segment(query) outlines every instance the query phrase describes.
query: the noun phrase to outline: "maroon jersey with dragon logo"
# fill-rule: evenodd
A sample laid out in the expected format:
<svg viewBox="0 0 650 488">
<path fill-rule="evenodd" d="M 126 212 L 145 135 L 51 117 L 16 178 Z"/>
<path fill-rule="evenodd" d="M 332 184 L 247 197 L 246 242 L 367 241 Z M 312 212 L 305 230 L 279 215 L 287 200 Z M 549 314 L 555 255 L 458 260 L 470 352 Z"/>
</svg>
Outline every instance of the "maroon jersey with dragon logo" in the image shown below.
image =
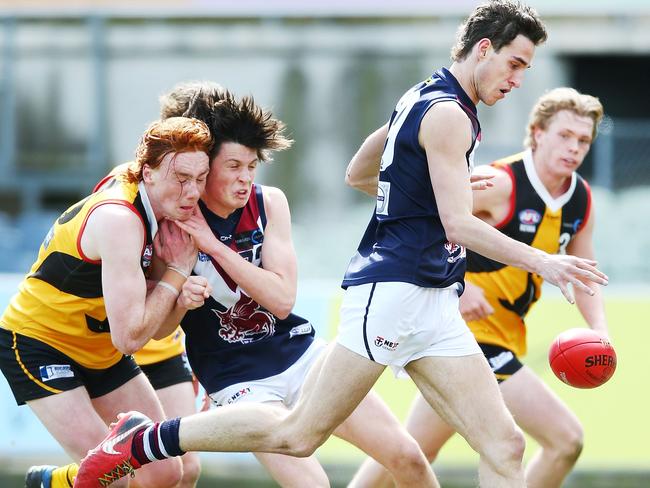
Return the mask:
<svg viewBox="0 0 650 488">
<path fill-rule="evenodd" d="M 269 377 L 283 372 L 299 358 L 313 341 L 314 331 L 310 323 L 303 318 L 291 313 L 286 319 L 280 319 L 256 302 L 242 290 L 211 256 L 200 253 L 193 273 L 206 277 L 212 288 L 212 293 L 203 306 L 187 313 L 182 322 L 186 335 L 186 347 L 189 361 L 196 376 L 207 391 L 213 393 L 238 382 Z M 262 186 L 254 185 L 247 205 L 224 219 L 211 212 L 206 206 L 200 203 L 202 213 L 217 238 L 254 265 L 263 267 L 262 251 L 266 222 Z"/>
</svg>

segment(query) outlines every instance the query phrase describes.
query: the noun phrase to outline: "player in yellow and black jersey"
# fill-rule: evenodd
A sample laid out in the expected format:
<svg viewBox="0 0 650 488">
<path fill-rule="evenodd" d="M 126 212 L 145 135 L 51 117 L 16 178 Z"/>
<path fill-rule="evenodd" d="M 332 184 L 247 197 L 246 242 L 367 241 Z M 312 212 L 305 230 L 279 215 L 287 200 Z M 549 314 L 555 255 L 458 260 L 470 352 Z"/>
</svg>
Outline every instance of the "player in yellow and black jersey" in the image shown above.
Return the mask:
<svg viewBox="0 0 650 488">
<path fill-rule="evenodd" d="M 551 254 L 565 253 L 570 242 L 589 222 L 591 206 L 591 193 L 587 182 L 574 171 L 568 179 L 562 193 L 554 197 L 548 192 L 536 170 L 531 149 L 517 155 L 492 163 L 493 167 L 506 173 L 510 181 L 502 184 L 504 188 L 510 186 L 506 215 L 503 219 L 493 225 L 510 237 Z M 494 261 L 468 250 L 468 258 L 466 279 L 469 289 L 474 285 L 480 288 L 493 312 L 482 317 L 481 310 L 472 309 L 470 305 L 464 307 L 465 317 L 478 342 L 482 344 L 497 346 L 509 350 L 518 357 L 526 354 L 526 332 L 524 318 L 534 303 L 539 299 L 543 280 L 539 275 Z M 507 378 L 507 373 L 502 376 L 497 374 L 498 379 Z M 486 195 L 491 199 L 496 197 L 497 188 L 494 195 Z M 502 216 L 503 207 L 497 217 Z M 504 175 L 499 175 L 500 179 L 505 179 Z M 476 200 L 483 198 L 481 194 Z"/>
<path fill-rule="evenodd" d="M 542 96 L 532 110 L 523 152 L 478 168 L 474 173 L 489 176 L 491 188 L 474 192 L 473 213 L 512 238 L 548 253 L 566 253 L 590 259 L 594 258 L 592 238 L 595 218 L 589 185 L 576 173 L 588 151 L 604 111 L 598 99 L 569 88 L 558 88 Z M 542 279 L 539 275 L 499 263 L 468 251 L 466 289 L 460 300 L 461 312 L 481 347 L 500 385 L 506 403 L 519 426 L 542 446 L 528 464 L 526 471 L 527 487 L 550 488 L 559 487 L 574 465 L 582 448 L 582 427 L 574 414 L 520 359 L 526 352 L 526 334 L 525 317 L 541 294 Z M 418 395 L 409 416 L 407 427 L 431 461 L 454 432 Z M 608 333 L 602 297 L 598 288 L 592 296 L 574 287 L 575 301 L 588 325 L 606 337 Z M 375 486 L 389 478 L 380 466 L 368 459 L 357 478 Z"/>
<path fill-rule="evenodd" d="M 142 137 L 133 166 L 96 192 L 69 208 L 54 224 L 43 242 L 37 259 L 0 319 L 0 366 L 19 405 L 26 403 L 71 457 L 77 462 L 107 434 L 107 425 L 120 412 L 132 409 L 144 409 L 159 420 L 164 420 L 163 410 L 150 384 L 130 356 L 152 338 L 157 338 L 158 329 L 175 308 L 187 309 L 201 305 L 209 287 L 204 279 L 188 276 L 196 259 L 196 249 L 188 235 L 171 223 L 171 219 L 182 220 L 192 215 L 204 186 L 209 167 L 207 154 L 213 144 L 206 124 L 193 119 L 176 118 L 152 124 Z M 176 486 L 181 476 L 181 465 L 177 460 L 158 465 L 155 470 L 138 471 L 138 486 Z M 75 474 L 42 469 L 28 473 L 27 486 L 52 487 L 68 486 Z M 167 266 L 158 285 L 148 293 L 146 279 L 154 253 Z"/>
</svg>

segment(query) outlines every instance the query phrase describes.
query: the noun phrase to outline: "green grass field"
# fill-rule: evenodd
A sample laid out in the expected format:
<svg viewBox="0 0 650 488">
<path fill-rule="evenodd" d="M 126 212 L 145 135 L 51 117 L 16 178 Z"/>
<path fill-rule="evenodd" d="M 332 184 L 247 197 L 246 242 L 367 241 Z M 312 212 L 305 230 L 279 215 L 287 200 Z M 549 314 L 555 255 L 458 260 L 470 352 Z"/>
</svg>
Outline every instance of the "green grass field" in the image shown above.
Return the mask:
<svg viewBox="0 0 650 488">
<path fill-rule="evenodd" d="M 537 372 L 556 393 L 569 405 L 582 421 L 585 432 L 585 448 L 576 468 L 588 470 L 633 470 L 650 468 L 650 423 L 647 412 L 650 401 L 650 384 L 646 376 L 650 371 L 650 352 L 644 349 L 650 346 L 650 295 L 629 297 L 618 294 L 606 299 L 606 308 L 612 342 L 617 352 L 618 364 L 616 373 L 608 383 L 596 389 L 580 390 L 567 386 L 555 378 L 547 362 L 548 347 L 555 336 L 564 329 L 584 325 L 578 310 L 556 295 L 543 298 L 532 311 L 528 320 L 529 354 L 522 360 Z M 416 389 L 409 380 L 396 380 L 390 372 L 386 372 L 375 388 L 400 419 L 404 420 Z M 460 436 L 455 436 L 444 448 L 435 465 L 445 467 L 476 465 L 478 457 Z M 358 463 L 365 455 L 345 442 L 332 438 L 319 451 L 319 457 L 325 462 L 345 461 Z M 529 438 L 525 457 L 529 458 L 538 446 Z"/>
</svg>

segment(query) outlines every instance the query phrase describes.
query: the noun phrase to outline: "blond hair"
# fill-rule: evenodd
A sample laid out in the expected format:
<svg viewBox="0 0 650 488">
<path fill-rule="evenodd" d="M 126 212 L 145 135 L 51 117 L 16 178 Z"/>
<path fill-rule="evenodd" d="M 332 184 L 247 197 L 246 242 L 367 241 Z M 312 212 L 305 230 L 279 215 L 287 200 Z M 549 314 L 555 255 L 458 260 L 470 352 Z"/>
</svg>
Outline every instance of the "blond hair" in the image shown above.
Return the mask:
<svg viewBox="0 0 650 488">
<path fill-rule="evenodd" d="M 566 87 L 560 87 L 549 91 L 540 97 L 531 111 L 526 136 L 524 141 L 524 145 L 529 148 L 536 149 L 536 144 L 534 140 L 533 133 L 536 128 L 546 130 L 552 117 L 559 112 L 563 110 L 567 110 L 575 113 L 576 115 L 591 118 L 593 122 L 592 139 L 596 138 L 598 126 L 602 119 L 604 114 L 604 109 L 599 99 L 591 95 L 583 94 L 572 88 Z"/>
</svg>

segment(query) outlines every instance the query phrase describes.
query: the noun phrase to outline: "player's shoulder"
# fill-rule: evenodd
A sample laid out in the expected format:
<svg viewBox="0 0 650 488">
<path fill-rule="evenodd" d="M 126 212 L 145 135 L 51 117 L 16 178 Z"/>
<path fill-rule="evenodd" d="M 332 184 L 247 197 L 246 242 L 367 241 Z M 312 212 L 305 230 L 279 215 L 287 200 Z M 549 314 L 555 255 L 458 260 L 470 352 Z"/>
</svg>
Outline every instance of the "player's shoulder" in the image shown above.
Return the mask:
<svg viewBox="0 0 650 488">
<path fill-rule="evenodd" d="M 501 169 L 507 169 L 510 165 L 521 162 L 524 160 L 525 151 L 521 151 L 498 159 L 489 164 L 492 166 Z"/>
<path fill-rule="evenodd" d="M 264 204 L 268 217 L 272 218 L 273 215 L 279 212 L 287 212 L 289 207 L 288 201 L 286 195 L 280 188 L 263 185 L 265 186 L 258 185 L 262 192 Z"/>
<path fill-rule="evenodd" d="M 140 215 L 136 213 L 135 209 L 131 206 L 118 202 L 109 201 L 107 202 L 99 202 L 89 210 L 89 218 L 86 226 L 97 225 L 104 229 L 120 228 L 120 226 L 135 226 L 140 227 L 142 219 Z"/>
<path fill-rule="evenodd" d="M 458 120 L 467 120 L 467 113 L 455 99 L 450 98 L 440 100 L 433 104 L 426 113 L 432 117 L 441 118 L 452 117 L 451 121 Z"/>
<path fill-rule="evenodd" d="M 271 186 L 263 185 L 256 185 L 261 189 L 265 204 L 275 201 L 282 201 L 286 202 L 287 200 L 285 193 L 279 188 Z"/>
<path fill-rule="evenodd" d="M 444 100 L 433 105 L 424 116 L 421 125 L 421 135 L 426 134 L 425 138 L 421 140 L 421 144 L 426 140 L 436 144 L 442 144 L 447 145 L 451 143 L 460 143 L 463 147 L 467 145 L 466 139 L 471 139 L 471 130 L 472 124 L 466 113 L 457 102 L 450 100 Z M 459 135 L 464 135 L 467 137 L 459 137 Z"/>
</svg>

